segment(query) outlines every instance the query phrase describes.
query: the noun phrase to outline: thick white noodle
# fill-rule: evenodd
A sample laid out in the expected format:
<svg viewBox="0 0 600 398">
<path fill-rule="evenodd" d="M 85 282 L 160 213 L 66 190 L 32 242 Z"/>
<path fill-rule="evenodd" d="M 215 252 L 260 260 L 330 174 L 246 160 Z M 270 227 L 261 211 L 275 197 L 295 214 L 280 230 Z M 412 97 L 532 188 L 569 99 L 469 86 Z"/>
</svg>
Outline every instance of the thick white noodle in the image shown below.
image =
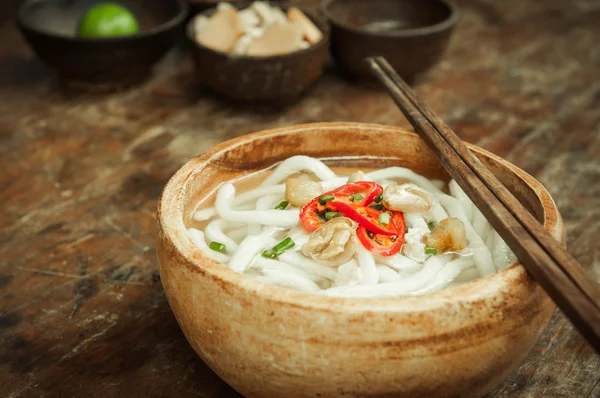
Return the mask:
<svg viewBox="0 0 600 398">
<path fill-rule="evenodd" d="M 405 223 L 410 228 L 419 230 L 423 234 L 430 232 L 428 225 L 423 216 L 419 214 L 409 213 L 404 213 Z"/>
<path fill-rule="evenodd" d="M 489 233 L 487 236 L 485 241 L 486 245 L 492 254 L 493 254 L 495 242 L 495 231 L 492 231 L 492 233 Z"/>
<path fill-rule="evenodd" d="M 485 217 L 477 207 L 473 206 L 473 221 L 472 223 L 473 227 L 477 233 L 482 239 L 484 241 L 486 241 L 488 233 L 491 232 L 491 226 Z"/>
<path fill-rule="evenodd" d="M 335 178 L 336 174 L 320 160 L 306 156 L 300 155 L 288 158 L 277 166 L 274 170 L 260 185 L 262 187 L 278 184 L 284 180 L 290 175 L 302 171 L 310 171 L 321 180 L 327 180 Z"/>
<path fill-rule="evenodd" d="M 345 184 L 346 182 L 347 177 L 337 177 L 332 179 L 320 182 L 324 192 L 326 192 L 332 190 L 341 186 Z"/>
<path fill-rule="evenodd" d="M 285 262 L 272 259 L 268 259 L 258 255 L 255 259 L 253 266 L 256 268 L 261 269 L 262 273 L 265 270 L 274 270 L 272 269 L 293 273 L 301 277 L 317 282 L 324 280 L 324 278 L 317 275 L 309 273 L 305 271 L 292 266 Z"/>
<path fill-rule="evenodd" d="M 456 277 L 452 283 L 452 285 L 456 284 L 456 285 L 468 282 L 470 281 L 481 277 L 481 275 L 476 267 L 472 267 L 464 270 Z"/>
<path fill-rule="evenodd" d="M 187 231 L 189 237 L 206 256 L 216 261 L 226 264 L 230 261 L 230 257 L 226 255 L 216 251 L 210 249 L 206 243 L 203 232 L 193 228 L 189 228 Z"/>
<path fill-rule="evenodd" d="M 432 220 L 436 222 L 436 224 L 438 224 L 449 216 L 446 210 L 439 202 L 436 198 L 434 198 L 429 214 Z"/>
<path fill-rule="evenodd" d="M 446 185 L 444 181 L 440 180 L 430 180 L 430 182 L 440 190 L 443 190 L 445 186 Z"/>
<path fill-rule="evenodd" d="M 358 285 L 347 287 L 334 287 L 323 291 L 323 294 L 332 296 L 345 297 L 363 297 L 392 296 L 400 296 L 409 294 L 428 285 L 443 267 L 445 258 L 438 255 L 429 257 L 421 270 L 394 282 L 381 283 L 376 285 Z"/>
<path fill-rule="evenodd" d="M 262 197 L 257 200 L 255 206 L 255 210 L 267 210 L 274 209 L 275 206 L 283 200 L 283 196 L 279 194 L 270 194 Z M 253 224 L 248 224 L 248 235 L 255 235 L 260 234 L 263 230 L 263 227 L 262 223 L 257 223 Z M 269 226 L 265 226 L 264 228 L 270 228 Z"/>
<path fill-rule="evenodd" d="M 418 290 L 413 291 L 412 294 L 415 295 L 423 294 L 432 292 L 437 291 L 445 287 L 457 277 L 463 270 L 462 259 L 458 259 L 446 263 L 440 271 L 435 276 L 431 282 L 426 286 Z"/>
<path fill-rule="evenodd" d="M 512 264 L 518 260 L 506 243 L 495 230 L 493 233 L 495 237 L 494 242 L 493 256 L 497 268 L 502 269 Z"/>
<path fill-rule="evenodd" d="M 358 245 L 357 252 L 357 260 L 359 264 L 360 268 L 362 272 L 362 276 L 361 285 L 371 285 L 379 283 L 379 275 L 377 271 L 376 266 L 375 260 L 373 254 L 361 245 Z"/>
<path fill-rule="evenodd" d="M 197 211 L 194 213 L 193 218 L 196 221 L 200 222 L 208 220 L 213 217 L 217 215 L 216 209 L 212 206 Z"/>
<path fill-rule="evenodd" d="M 240 244 L 237 250 L 234 252 L 228 265 L 233 270 L 241 273 L 250 267 L 252 262 L 256 256 L 264 250 L 273 246 L 277 243 L 276 240 L 268 236 L 260 235 L 252 235 L 245 238 Z"/>
<path fill-rule="evenodd" d="M 383 264 L 392 268 L 397 271 L 401 271 L 411 273 L 415 272 L 422 268 L 422 264 L 417 262 L 410 258 L 399 253 L 392 256 L 375 256 L 377 262 Z"/>
<path fill-rule="evenodd" d="M 360 283 L 362 279 L 362 272 L 360 267 L 355 259 L 353 259 L 348 262 L 339 266 L 338 268 L 336 277 L 334 282 L 334 286 L 342 287 L 343 286 L 347 287 L 356 285 Z"/>
<path fill-rule="evenodd" d="M 264 269 L 263 271 L 264 275 L 255 277 L 259 281 L 266 284 L 279 285 L 277 286 L 286 287 L 307 292 L 317 292 L 321 290 L 317 284 L 312 281 L 294 274 L 287 273 L 283 271 L 271 269 Z"/>
<path fill-rule="evenodd" d="M 458 199 L 464 211 L 466 218 L 473 222 L 473 211 L 474 205 L 470 199 L 458 184 L 457 184 L 455 180 L 451 180 L 449 183 L 449 189 L 452 195 L 457 199 Z"/>
<path fill-rule="evenodd" d="M 287 210 L 238 211 L 232 209 L 232 204 L 235 193 L 235 189 L 233 185 L 229 183 L 223 185 L 218 192 L 215 206 L 220 217 L 228 221 L 245 223 L 250 224 L 254 223 L 259 224 L 286 227 L 290 227 L 298 225 L 299 209 Z"/>
<path fill-rule="evenodd" d="M 288 251 L 283 253 L 279 257 L 280 260 L 305 271 L 333 281 L 335 280 L 337 273 L 337 269 L 321 265 L 306 257 L 298 252 Z"/>
<path fill-rule="evenodd" d="M 224 233 L 223 230 L 227 221 L 222 219 L 218 219 L 211 222 L 206 226 L 204 232 L 207 239 L 211 241 L 215 241 L 221 243 L 225 245 L 228 253 L 235 251 L 239 245 L 235 241 Z"/>
<path fill-rule="evenodd" d="M 379 276 L 379 281 L 384 283 L 387 282 L 393 282 L 398 280 L 401 279 L 400 275 L 395 271 L 391 268 L 385 265 L 378 265 L 376 266 Z"/>
<path fill-rule="evenodd" d="M 310 234 L 303 228 L 304 227 L 300 225 L 293 228 L 288 231 L 287 236 L 291 238 L 294 241 L 295 245 L 290 251 L 301 251 L 303 245 L 307 243 L 310 238 Z M 302 254 L 301 257 L 307 259 Z M 325 267 L 328 268 L 330 267 Z"/>
<path fill-rule="evenodd" d="M 248 235 L 247 232 L 247 226 L 243 226 L 235 229 L 228 232 L 228 236 L 235 241 L 239 245 L 240 242 Z"/>
<path fill-rule="evenodd" d="M 388 179 L 392 180 L 395 179 L 402 179 L 411 181 L 434 194 L 443 194 L 443 192 L 434 184 L 426 178 L 416 173 L 409 169 L 401 167 L 390 167 L 365 174 L 374 181 Z"/>
<path fill-rule="evenodd" d="M 281 184 L 279 185 L 269 186 L 265 187 L 261 187 L 250 190 L 240 194 L 234 199 L 233 204 L 236 207 L 248 202 L 257 200 L 257 199 L 267 195 L 276 194 L 284 195 L 285 191 L 285 184 Z"/>
</svg>

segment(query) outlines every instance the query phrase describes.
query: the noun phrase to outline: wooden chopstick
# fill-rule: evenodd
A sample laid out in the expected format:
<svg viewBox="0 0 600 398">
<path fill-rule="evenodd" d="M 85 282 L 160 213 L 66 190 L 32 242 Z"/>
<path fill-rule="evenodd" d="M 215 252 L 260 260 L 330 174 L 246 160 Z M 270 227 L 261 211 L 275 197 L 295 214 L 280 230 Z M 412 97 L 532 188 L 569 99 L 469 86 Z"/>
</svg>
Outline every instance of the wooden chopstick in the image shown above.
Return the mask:
<svg viewBox="0 0 600 398">
<path fill-rule="evenodd" d="M 409 86 L 401 79 L 390 65 L 382 57 L 375 57 L 368 60 L 374 73 L 386 87 L 391 96 L 415 129 L 434 150 L 440 158 L 441 163 L 490 222 L 530 273 L 540 284 L 592 345 L 600 353 L 600 286 L 591 281 L 581 266 L 543 227 L 469 150 L 450 128 L 428 108 L 418 102 Z"/>
</svg>

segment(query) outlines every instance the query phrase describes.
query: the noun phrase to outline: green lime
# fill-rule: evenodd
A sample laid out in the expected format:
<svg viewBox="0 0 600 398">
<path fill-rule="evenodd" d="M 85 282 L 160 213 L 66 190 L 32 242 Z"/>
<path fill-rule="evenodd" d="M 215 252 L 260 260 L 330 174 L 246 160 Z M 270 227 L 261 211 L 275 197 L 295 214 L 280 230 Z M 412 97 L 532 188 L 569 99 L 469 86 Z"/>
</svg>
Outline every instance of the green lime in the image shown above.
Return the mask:
<svg viewBox="0 0 600 398">
<path fill-rule="evenodd" d="M 111 37 L 125 36 L 137 33 L 139 30 L 139 25 L 134 15 L 128 9 L 118 4 L 110 3 L 96 5 L 90 8 L 84 15 L 80 22 L 78 29 L 78 33 L 79 37 L 88 38 Z"/>
</svg>

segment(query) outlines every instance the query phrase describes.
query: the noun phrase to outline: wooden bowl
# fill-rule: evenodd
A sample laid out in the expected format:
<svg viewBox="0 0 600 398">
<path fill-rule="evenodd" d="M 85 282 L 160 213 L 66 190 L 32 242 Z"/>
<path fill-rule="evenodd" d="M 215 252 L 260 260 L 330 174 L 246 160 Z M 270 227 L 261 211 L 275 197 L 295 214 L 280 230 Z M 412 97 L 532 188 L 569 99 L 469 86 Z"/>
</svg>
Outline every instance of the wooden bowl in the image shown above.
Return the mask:
<svg viewBox="0 0 600 398">
<path fill-rule="evenodd" d="M 346 156 L 360 159 L 341 161 L 345 165 L 381 167 L 395 165 L 408 167 L 428 177 L 447 180 L 448 176 L 434 155 L 418 136 L 401 128 L 353 123 L 324 123 L 294 126 L 247 135 L 226 142 L 191 160 L 177 172 L 164 189 L 158 211 L 158 251 L 161 279 L 170 305 L 186 337 L 199 356 L 223 379 L 246 397 L 448 397 L 476 397 L 486 393 L 521 363 L 550 319 L 555 305 L 518 262 L 488 277 L 475 280 L 460 286 L 421 296 L 389 298 L 338 298 L 315 295 L 263 284 L 254 279 L 235 272 L 203 255 L 187 236 L 185 226 L 190 220 L 197 202 L 220 183 L 266 167 L 293 155 L 301 154 L 322 158 Z M 475 154 L 545 226 L 559 240 L 564 240 L 562 220 L 550 195 L 538 181 L 508 162 L 480 148 L 468 145 Z"/>
<path fill-rule="evenodd" d="M 292 102 L 313 84 L 322 73 L 329 57 L 329 31 L 326 25 L 303 10 L 323 33 L 323 39 L 306 49 L 287 54 L 266 57 L 244 56 L 236 56 L 211 49 L 188 38 L 197 69 L 199 82 L 208 87 L 220 96 L 238 102 L 267 104 L 274 105 L 284 105 Z M 209 10 L 200 14 L 210 16 L 215 10 Z"/>
<path fill-rule="evenodd" d="M 369 67 L 363 60 L 369 56 L 384 56 L 402 77 L 409 80 L 426 71 L 438 62 L 447 47 L 453 29 L 459 18 L 457 7 L 444 0 L 371 0 L 367 2 L 362 0 L 324 0 L 321 5 L 321 11 L 331 23 L 332 53 L 338 67 L 351 78 L 373 80 Z"/>
<path fill-rule="evenodd" d="M 60 76 L 68 85 L 80 88 L 96 90 L 112 90 L 128 86 L 141 81 L 148 76 L 151 69 L 167 52 L 182 32 L 182 24 L 187 14 L 188 6 L 176 0 L 152 1 L 134 0 L 118 1 L 130 10 L 136 17 L 140 26 L 140 32 L 129 36 L 110 38 L 79 38 L 76 34 L 78 24 L 83 14 L 99 0 L 66 1 L 62 0 L 23 0 L 18 11 L 18 23 L 25 37 L 37 55 L 51 68 L 56 70 Z"/>
</svg>

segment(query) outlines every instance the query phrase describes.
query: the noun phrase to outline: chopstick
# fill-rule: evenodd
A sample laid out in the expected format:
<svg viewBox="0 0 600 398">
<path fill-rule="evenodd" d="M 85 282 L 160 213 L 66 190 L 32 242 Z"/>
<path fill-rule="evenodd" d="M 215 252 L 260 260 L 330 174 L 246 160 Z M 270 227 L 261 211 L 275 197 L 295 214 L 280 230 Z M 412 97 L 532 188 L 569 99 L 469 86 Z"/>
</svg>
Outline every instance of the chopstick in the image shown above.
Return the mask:
<svg viewBox="0 0 600 398">
<path fill-rule="evenodd" d="M 414 128 L 436 153 L 446 170 L 471 199 L 513 251 L 527 270 L 545 290 L 593 347 L 600 354 L 600 286 L 593 282 L 582 267 L 544 228 L 506 188 L 468 149 L 456 134 L 432 111 L 417 100 L 411 88 L 405 83 L 384 58 L 374 57 L 367 59 L 374 74 L 383 83 L 394 100 Z"/>
</svg>

